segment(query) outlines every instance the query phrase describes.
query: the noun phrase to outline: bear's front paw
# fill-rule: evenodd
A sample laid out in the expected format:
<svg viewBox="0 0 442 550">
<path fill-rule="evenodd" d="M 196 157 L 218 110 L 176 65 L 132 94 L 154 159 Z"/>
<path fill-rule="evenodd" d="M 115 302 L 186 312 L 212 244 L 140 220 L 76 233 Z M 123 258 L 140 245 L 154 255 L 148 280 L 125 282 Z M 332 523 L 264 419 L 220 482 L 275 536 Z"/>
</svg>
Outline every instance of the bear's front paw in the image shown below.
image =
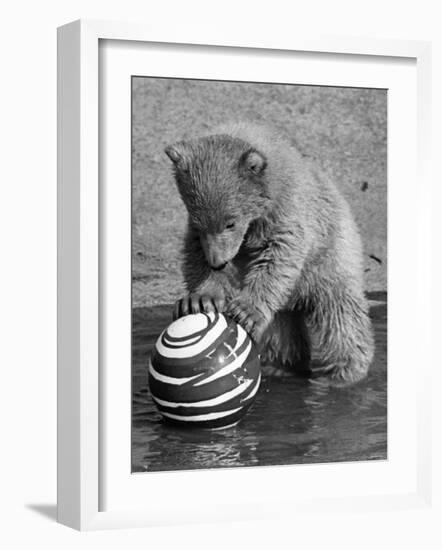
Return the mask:
<svg viewBox="0 0 442 550">
<path fill-rule="evenodd" d="M 174 306 L 173 315 L 173 319 L 175 320 L 186 315 L 200 313 L 207 313 L 215 311 L 222 312 L 224 308 L 224 298 L 219 295 L 213 295 L 193 293 L 186 296 L 176 301 Z"/>
<path fill-rule="evenodd" d="M 250 299 L 249 299 L 240 296 L 230 301 L 226 309 L 226 314 L 228 315 L 244 328 L 255 342 L 259 342 L 263 333 L 268 325 L 268 320 L 253 304 Z"/>
</svg>

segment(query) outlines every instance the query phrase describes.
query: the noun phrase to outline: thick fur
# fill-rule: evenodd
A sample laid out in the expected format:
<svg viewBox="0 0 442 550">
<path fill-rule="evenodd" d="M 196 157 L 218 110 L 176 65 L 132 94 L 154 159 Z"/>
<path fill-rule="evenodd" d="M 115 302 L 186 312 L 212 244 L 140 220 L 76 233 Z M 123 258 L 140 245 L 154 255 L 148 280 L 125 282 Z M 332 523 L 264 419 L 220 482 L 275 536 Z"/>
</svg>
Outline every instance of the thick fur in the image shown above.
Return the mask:
<svg viewBox="0 0 442 550">
<path fill-rule="evenodd" d="M 337 384 L 358 381 L 366 375 L 373 355 L 373 336 L 363 289 L 361 241 L 348 205 L 332 182 L 306 161 L 294 147 L 267 129 L 247 124 L 226 127 L 211 135 L 166 147 L 166 152 L 173 162 L 177 186 L 188 211 L 189 221 L 185 244 L 184 274 L 189 295 L 176 303 L 175 316 L 216 309 L 225 311 L 239 322 L 260 345 L 263 361 L 289 365 L 326 375 Z"/>
</svg>

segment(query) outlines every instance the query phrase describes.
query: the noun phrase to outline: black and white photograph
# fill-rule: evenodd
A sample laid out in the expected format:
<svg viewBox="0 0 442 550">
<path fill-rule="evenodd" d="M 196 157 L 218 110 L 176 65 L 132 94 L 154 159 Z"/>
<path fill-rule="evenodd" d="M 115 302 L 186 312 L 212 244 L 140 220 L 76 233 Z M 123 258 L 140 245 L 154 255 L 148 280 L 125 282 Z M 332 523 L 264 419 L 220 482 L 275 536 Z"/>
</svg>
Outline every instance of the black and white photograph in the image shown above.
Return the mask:
<svg viewBox="0 0 442 550">
<path fill-rule="evenodd" d="M 200 0 L 157 2 L 22 2 L 4 6 L 3 55 L 2 260 L 2 512 L 1 548 L 95 549 L 99 546 L 185 550 L 380 549 L 441 549 L 442 487 L 442 407 L 439 339 L 442 332 L 442 277 L 440 156 L 442 39 L 436 1 L 397 5 L 376 0 L 363 6 L 349 0 L 257 3 L 247 0 L 209 4 Z"/>
<path fill-rule="evenodd" d="M 269 83 L 213 81 L 132 76 L 132 472 L 144 472 L 377 460 L 387 460 L 387 90 Z"/>
</svg>

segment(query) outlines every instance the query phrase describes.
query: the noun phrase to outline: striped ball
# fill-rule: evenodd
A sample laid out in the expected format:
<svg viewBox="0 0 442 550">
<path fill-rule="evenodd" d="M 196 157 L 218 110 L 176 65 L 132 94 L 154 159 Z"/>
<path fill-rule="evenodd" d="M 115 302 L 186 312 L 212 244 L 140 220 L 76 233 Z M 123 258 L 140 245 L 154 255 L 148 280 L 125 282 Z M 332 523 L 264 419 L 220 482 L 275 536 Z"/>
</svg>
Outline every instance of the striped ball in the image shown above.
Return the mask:
<svg viewBox="0 0 442 550">
<path fill-rule="evenodd" d="M 209 428 L 225 427 L 235 424 L 247 411 L 254 399 L 260 385 L 260 373 L 259 358 L 256 347 L 244 329 L 234 321 L 218 313 L 200 313 L 183 317 L 173 322 L 159 337 L 149 363 L 149 387 L 154 402 L 165 419 L 182 425 Z"/>
</svg>

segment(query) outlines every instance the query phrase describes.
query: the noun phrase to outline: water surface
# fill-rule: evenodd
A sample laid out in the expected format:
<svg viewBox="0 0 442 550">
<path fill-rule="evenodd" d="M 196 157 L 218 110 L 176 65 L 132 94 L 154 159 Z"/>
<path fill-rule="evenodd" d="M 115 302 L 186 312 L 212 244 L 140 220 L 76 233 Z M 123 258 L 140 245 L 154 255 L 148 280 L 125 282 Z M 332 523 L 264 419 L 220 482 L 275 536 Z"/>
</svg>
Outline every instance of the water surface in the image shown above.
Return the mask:
<svg viewBox="0 0 442 550">
<path fill-rule="evenodd" d="M 152 401 L 147 388 L 147 365 L 149 355 L 158 335 L 171 320 L 171 305 L 133 309 L 133 399 L 132 422 L 132 471 L 137 472 L 242 466 L 272 465 L 387 459 L 387 306 L 385 293 L 369 293 L 376 343 L 376 354 L 369 376 L 363 381 L 349 388 L 330 388 L 299 377 L 264 377 L 253 407 L 236 427 L 214 431 L 173 427 L 163 422 Z"/>
</svg>

